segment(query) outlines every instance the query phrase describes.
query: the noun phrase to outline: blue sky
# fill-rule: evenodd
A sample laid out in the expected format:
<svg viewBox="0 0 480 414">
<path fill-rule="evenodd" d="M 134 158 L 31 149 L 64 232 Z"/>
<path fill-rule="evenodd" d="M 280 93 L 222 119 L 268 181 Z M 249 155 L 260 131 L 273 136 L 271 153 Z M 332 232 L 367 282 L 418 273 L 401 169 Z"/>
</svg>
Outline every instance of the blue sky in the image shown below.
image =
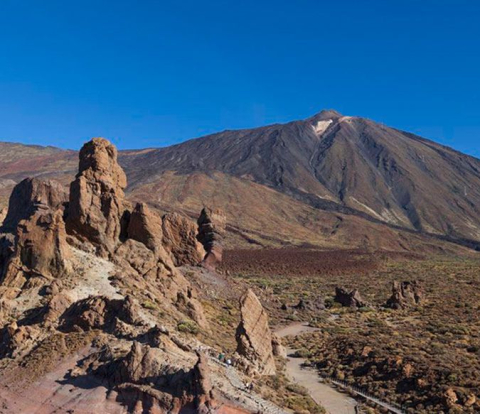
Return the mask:
<svg viewBox="0 0 480 414">
<path fill-rule="evenodd" d="M 221 130 L 252 127 L 308 117 L 324 108 L 333 108 L 345 114 L 364 116 L 395 127 L 411 131 L 480 157 L 480 2 L 472 0 L 333 1 L 311 0 L 173 1 L 133 0 L 67 2 L 63 1 L 1 0 L 0 8 L 0 140 L 77 148 L 92 136 L 106 136 L 123 149 L 167 145 Z"/>
</svg>

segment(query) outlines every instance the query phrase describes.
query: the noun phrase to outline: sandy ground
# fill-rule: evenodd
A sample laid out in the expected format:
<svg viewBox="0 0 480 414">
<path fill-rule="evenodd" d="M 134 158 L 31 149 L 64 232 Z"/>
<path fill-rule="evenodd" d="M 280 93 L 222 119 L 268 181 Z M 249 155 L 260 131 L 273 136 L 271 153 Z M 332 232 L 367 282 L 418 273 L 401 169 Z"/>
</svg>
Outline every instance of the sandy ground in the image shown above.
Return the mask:
<svg viewBox="0 0 480 414">
<path fill-rule="evenodd" d="M 286 373 L 290 380 L 304 387 L 309 391 L 310 395 L 315 402 L 324 407 L 329 414 L 355 414 L 355 407 L 357 404 L 355 400 L 347 395 L 321 382 L 317 372 L 311 369 L 301 367 L 305 360 L 302 358 L 293 358 L 287 356 Z M 275 331 L 279 337 L 294 336 L 307 332 L 311 332 L 317 330 L 302 323 L 296 323 Z M 295 350 L 287 348 L 287 355 L 293 354 Z"/>
</svg>

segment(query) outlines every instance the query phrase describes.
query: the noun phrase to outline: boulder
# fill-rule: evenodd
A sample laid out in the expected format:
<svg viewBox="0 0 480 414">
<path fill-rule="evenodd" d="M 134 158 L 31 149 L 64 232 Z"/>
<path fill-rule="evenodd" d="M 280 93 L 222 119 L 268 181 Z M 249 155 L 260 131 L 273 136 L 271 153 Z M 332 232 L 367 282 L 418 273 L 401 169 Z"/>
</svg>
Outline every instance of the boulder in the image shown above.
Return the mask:
<svg viewBox="0 0 480 414">
<path fill-rule="evenodd" d="M 394 281 L 392 287 L 392 295 L 387 301 L 385 305 L 387 308 L 396 309 L 402 309 L 407 307 L 420 305 L 423 301 L 424 295 L 423 289 L 418 281 L 414 281 L 410 282 L 408 281 L 400 282 Z"/>
<path fill-rule="evenodd" d="M 102 256 L 107 256 L 112 253 L 119 240 L 122 230 L 122 217 L 124 213 L 124 190 L 127 183 L 125 174 L 117 161 L 117 151 L 114 145 L 102 138 L 94 138 L 81 148 L 79 158 L 79 172 L 71 185 L 69 201 L 67 212 L 67 231 L 78 238 L 91 242 Z"/>
<path fill-rule="evenodd" d="M 175 266 L 190 265 L 196 265 L 201 262 L 205 255 L 205 251 L 202 245 L 196 238 L 197 230 L 196 224 L 183 215 L 176 213 L 167 213 L 162 218 L 163 243 L 167 251 L 171 252 Z"/>
<path fill-rule="evenodd" d="M 343 307 L 360 308 L 367 306 L 367 304 L 361 297 L 359 292 L 356 288 L 350 292 L 343 288 L 336 287 L 335 292 L 335 296 L 334 301 L 341 304 Z"/>
<path fill-rule="evenodd" d="M 241 357 L 245 358 L 255 371 L 262 375 L 275 375 L 276 369 L 273 355 L 272 338 L 272 334 L 269 327 L 268 319 L 268 315 L 253 291 L 250 288 L 240 300 L 241 320 L 236 332 L 237 350 L 237 354 Z"/>
<path fill-rule="evenodd" d="M 223 238 L 226 227 L 226 215 L 220 210 L 215 210 L 205 207 L 202 211 L 197 221 L 198 227 L 198 232 L 197 239 L 203 246 L 206 252 L 203 262 L 204 266 L 213 269 L 222 262 L 223 248 Z"/>
</svg>

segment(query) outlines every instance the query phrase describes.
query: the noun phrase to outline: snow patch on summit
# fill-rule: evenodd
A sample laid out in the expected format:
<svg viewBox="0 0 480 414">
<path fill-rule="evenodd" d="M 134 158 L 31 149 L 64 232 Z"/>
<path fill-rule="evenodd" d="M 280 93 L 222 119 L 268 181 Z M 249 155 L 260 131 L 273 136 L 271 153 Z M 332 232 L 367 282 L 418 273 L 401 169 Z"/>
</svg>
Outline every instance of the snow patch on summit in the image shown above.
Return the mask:
<svg viewBox="0 0 480 414">
<path fill-rule="evenodd" d="M 327 129 L 333 121 L 331 120 L 321 120 L 323 121 L 318 121 L 316 125 L 312 125 L 312 129 L 313 128 L 316 135 L 320 137 Z"/>
</svg>

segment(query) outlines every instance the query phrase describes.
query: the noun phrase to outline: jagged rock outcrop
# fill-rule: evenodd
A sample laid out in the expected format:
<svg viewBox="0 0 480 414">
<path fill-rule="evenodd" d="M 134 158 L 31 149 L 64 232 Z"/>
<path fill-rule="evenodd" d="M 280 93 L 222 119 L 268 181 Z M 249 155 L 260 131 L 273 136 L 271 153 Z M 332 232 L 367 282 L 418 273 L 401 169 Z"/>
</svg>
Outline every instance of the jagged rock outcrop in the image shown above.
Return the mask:
<svg viewBox="0 0 480 414">
<path fill-rule="evenodd" d="M 399 282 L 394 280 L 392 287 L 392 295 L 387 301 L 385 307 L 395 309 L 400 309 L 418 305 L 422 303 L 424 297 L 424 293 L 422 287 L 418 281 L 413 281 L 411 282 L 407 281 Z"/>
<path fill-rule="evenodd" d="M 220 210 L 213 210 L 207 207 L 202 210 L 197 222 L 198 226 L 198 232 L 197 239 L 203 246 L 206 252 L 203 263 L 206 267 L 214 269 L 222 262 L 223 248 L 223 237 L 226 227 L 226 215 Z"/>
<path fill-rule="evenodd" d="M 165 251 L 169 253 L 175 266 L 180 266 L 188 264 L 193 265 L 200 263 L 204 256 L 205 252 L 202 245 L 196 240 L 196 228 L 193 222 L 178 213 L 169 213 L 161 217 L 147 207 L 146 203 L 138 203 L 130 215 L 128 220 L 127 237 L 142 243 L 156 254 Z"/>
<path fill-rule="evenodd" d="M 18 370 L 48 382 L 50 375 L 61 387 L 73 385 L 80 394 L 87 393 L 76 382 L 88 381 L 92 384 L 101 384 L 118 397 L 106 400 L 103 392 L 96 396 L 101 412 L 115 412 L 123 410 L 153 414 L 189 412 L 208 413 L 219 412 L 207 357 L 199 352 L 196 364 L 193 351 L 203 347 L 198 337 L 179 328 L 181 322 L 187 322 L 204 333 L 210 328 L 196 290 L 177 267 L 184 264 L 197 264 L 202 260 L 204 251 L 196 238 L 196 225 L 179 214 L 159 215 L 144 204 L 138 204 L 132 212 L 124 199 L 125 175 L 116 162 L 116 148 L 104 139 L 95 139 L 83 146 L 80 155 L 80 168 L 68 197 L 60 183 L 36 179 L 25 180 L 14 189 L 0 238 L 0 357 L 2 361 L 1 374 L 7 365 L 12 369 L 12 385 Z M 29 412 L 40 407 L 49 398 L 41 396 L 41 401 L 25 398 L 31 391 L 19 388 L 25 395 L 21 412 Z M 71 364 L 72 369 L 62 379 L 56 371 L 60 364 Z M 85 404 L 71 401 L 65 411 L 85 411 Z M 218 240 L 216 230 L 210 240 L 214 247 Z M 2 406 L 10 408 L 13 403 L 2 400 Z M 224 375 L 215 371 L 216 381 Z M 48 396 L 53 387 L 44 386 Z M 229 396 L 226 406 L 235 399 Z M 179 335 L 169 334 L 177 330 Z"/>
<path fill-rule="evenodd" d="M 197 352 L 198 360 L 192 371 L 194 393 L 195 399 L 195 404 L 199 412 L 208 412 L 209 408 L 214 399 L 213 390 L 213 386 L 211 380 L 211 375 L 207 356 L 201 352 Z"/>
<path fill-rule="evenodd" d="M 100 356 L 84 363 L 89 365 L 88 369 L 97 377 L 107 380 L 111 387 L 120 391 L 120 397 L 125 405 L 143 409 L 145 413 L 173 413 L 186 412 L 211 413 L 215 403 L 211 375 L 206 356 L 197 352 L 198 359 L 196 364 L 189 370 L 175 370 L 169 364 L 168 357 L 156 348 L 133 341 L 129 352 L 124 357 L 116 357 L 113 350 L 108 347 L 104 349 Z"/>
<path fill-rule="evenodd" d="M 197 232 L 197 228 L 194 222 L 178 213 L 167 213 L 162 218 L 163 242 L 166 249 L 171 252 L 175 266 L 190 265 L 196 265 L 200 263 L 205 256 L 205 251 L 202 245 L 196 238 Z"/>
<path fill-rule="evenodd" d="M 40 329 L 35 326 L 18 326 L 17 322 L 12 322 L 3 328 L 0 334 L 0 357 L 15 357 L 26 350 L 33 345 L 34 341 L 40 334 Z"/>
<path fill-rule="evenodd" d="M 276 371 L 275 363 L 273 355 L 272 338 L 272 334 L 269 327 L 268 315 L 253 291 L 250 288 L 240 300 L 241 320 L 236 332 L 237 349 L 236 351 L 239 356 L 244 358 L 247 372 L 256 372 L 262 375 L 274 375 Z"/>
<path fill-rule="evenodd" d="M 335 292 L 335 296 L 334 301 L 341 304 L 342 306 L 347 307 L 356 308 L 360 308 L 364 307 L 368 305 L 362 298 L 357 288 L 349 292 L 345 288 L 336 287 Z"/>
<path fill-rule="evenodd" d="M 95 296 L 76 302 L 64 312 L 60 319 L 60 329 L 64 331 L 81 330 L 85 331 L 99 329 L 110 332 L 114 329 L 116 321 L 119 320 L 128 324 L 133 325 L 139 323 L 139 308 L 133 298 L 128 296 L 124 299 L 112 299 L 102 296 Z"/>
<path fill-rule="evenodd" d="M 63 206 L 67 198 L 63 186 L 53 181 L 36 179 L 25 179 L 15 187 L 10 198 L 8 213 L 0 231 L 5 233 L 1 236 L 0 247 L 0 274 L 3 286 L 21 288 L 31 276 L 40 276 L 47 279 L 61 276 L 70 270 L 68 259 L 70 254 L 66 239 L 65 224 L 63 220 Z"/>
<path fill-rule="evenodd" d="M 162 246 L 163 233 L 162 230 L 162 219 L 148 208 L 148 206 L 144 203 L 138 203 L 130 215 L 127 231 L 127 237 L 131 239 L 136 240 L 144 244 L 146 247 L 155 252 Z"/>
<path fill-rule="evenodd" d="M 1 232 L 15 232 L 17 226 L 21 220 L 29 219 L 40 208 L 44 210 L 48 209 L 54 212 L 63 208 L 64 204 L 68 201 L 68 195 L 64 187 L 56 181 L 37 178 L 26 178 L 14 187 L 9 200 L 9 207 L 2 226 Z"/>
<path fill-rule="evenodd" d="M 125 173 L 117 161 L 117 148 L 108 141 L 102 138 L 94 138 L 83 146 L 80 151 L 79 172 L 71 185 L 69 201 L 67 212 L 67 231 L 82 240 L 87 240 L 93 244 L 101 255 L 106 256 L 112 253 L 119 241 L 122 230 L 122 217 L 124 213 L 124 190 L 127 184 Z"/>
</svg>

